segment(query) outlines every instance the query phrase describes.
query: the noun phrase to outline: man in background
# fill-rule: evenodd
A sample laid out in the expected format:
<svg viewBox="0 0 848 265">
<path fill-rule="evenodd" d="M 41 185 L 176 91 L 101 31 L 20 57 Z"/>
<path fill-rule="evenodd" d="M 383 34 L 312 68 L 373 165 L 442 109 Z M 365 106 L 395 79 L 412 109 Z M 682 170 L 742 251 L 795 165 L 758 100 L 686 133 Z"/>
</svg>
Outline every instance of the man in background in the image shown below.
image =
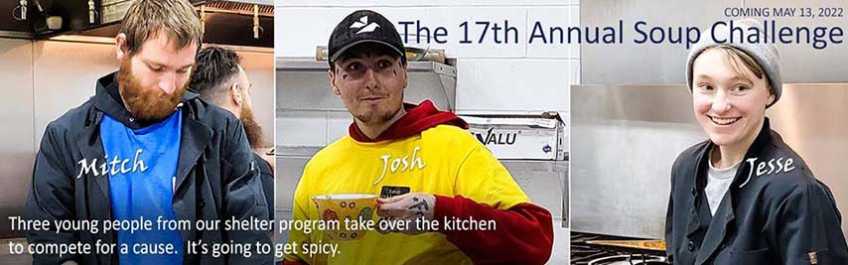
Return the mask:
<svg viewBox="0 0 848 265">
<path fill-rule="evenodd" d="M 244 69 L 240 64 L 240 57 L 235 51 L 225 48 L 212 46 L 203 48 L 197 55 L 195 68 L 192 74 L 189 87 L 200 94 L 201 99 L 221 107 L 231 113 L 243 123 L 246 135 L 261 174 L 263 186 L 269 211 L 273 218 L 274 182 L 274 157 L 268 154 L 267 149 L 263 141 L 262 127 L 254 120 L 251 96 L 252 85 Z"/>
</svg>

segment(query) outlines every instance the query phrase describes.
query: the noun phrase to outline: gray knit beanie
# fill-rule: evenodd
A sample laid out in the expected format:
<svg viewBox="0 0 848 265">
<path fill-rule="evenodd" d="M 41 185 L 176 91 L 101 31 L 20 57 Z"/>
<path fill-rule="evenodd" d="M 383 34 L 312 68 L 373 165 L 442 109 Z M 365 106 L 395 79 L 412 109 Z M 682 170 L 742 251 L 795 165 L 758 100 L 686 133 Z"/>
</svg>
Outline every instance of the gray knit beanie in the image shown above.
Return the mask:
<svg viewBox="0 0 848 265">
<path fill-rule="evenodd" d="M 705 35 L 693 46 L 688 55 L 686 70 L 686 77 L 687 85 L 692 91 L 693 73 L 693 65 L 696 58 L 705 50 L 712 47 L 723 45 L 734 47 L 744 52 L 753 58 L 765 72 L 767 80 L 772 89 L 775 99 L 769 107 L 778 101 L 782 93 L 782 80 L 780 70 L 780 57 L 777 50 L 773 45 L 765 43 L 750 43 L 738 40 L 738 35 L 734 36 L 734 43 L 726 42 L 721 44 L 714 41 L 713 37 Z M 743 19 L 731 22 L 734 28 L 741 28 L 746 35 L 749 28 L 758 27 L 761 23 L 753 19 Z M 715 29 L 715 38 L 722 40 L 729 40 L 730 32 L 730 22 L 728 25 L 721 27 Z"/>
</svg>

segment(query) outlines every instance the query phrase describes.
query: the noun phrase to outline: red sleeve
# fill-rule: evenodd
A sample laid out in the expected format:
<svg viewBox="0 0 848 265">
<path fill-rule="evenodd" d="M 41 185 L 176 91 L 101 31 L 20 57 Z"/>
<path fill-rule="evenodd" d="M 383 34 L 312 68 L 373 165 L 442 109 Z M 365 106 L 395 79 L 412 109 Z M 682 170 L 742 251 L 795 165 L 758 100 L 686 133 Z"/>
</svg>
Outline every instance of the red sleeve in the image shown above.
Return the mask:
<svg viewBox="0 0 848 265">
<path fill-rule="evenodd" d="M 285 260 L 282 262 L 278 264 L 283 265 L 305 265 L 307 264 L 300 261 L 295 261 Z"/>
<path fill-rule="evenodd" d="M 441 232 L 446 235 L 447 239 L 472 259 L 475 264 L 544 264 L 550 258 L 553 242 L 553 235 L 552 218 L 549 212 L 545 209 L 530 203 L 522 203 L 505 210 L 501 210 L 482 204 L 461 196 L 451 197 L 440 196 L 436 195 L 436 203 L 434 214 L 436 220 L 443 221 L 445 217 L 456 217 L 462 219 L 472 217 L 476 220 L 493 220 L 496 224 L 496 230 L 484 231 L 475 230 L 469 231 L 450 230 Z"/>
</svg>

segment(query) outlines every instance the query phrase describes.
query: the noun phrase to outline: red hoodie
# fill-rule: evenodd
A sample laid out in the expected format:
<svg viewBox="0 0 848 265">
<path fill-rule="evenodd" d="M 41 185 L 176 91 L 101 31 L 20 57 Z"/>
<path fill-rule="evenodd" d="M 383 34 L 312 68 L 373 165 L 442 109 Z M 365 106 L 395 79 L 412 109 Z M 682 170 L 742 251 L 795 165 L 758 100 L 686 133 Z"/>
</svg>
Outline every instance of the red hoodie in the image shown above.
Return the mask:
<svg viewBox="0 0 848 265">
<path fill-rule="evenodd" d="M 406 103 L 403 106 L 407 113 L 399 119 L 377 137 L 372 139 L 365 135 L 354 122 L 349 127 L 349 134 L 355 140 L 361 142 L 376 142 L 395 139 L 403 139 L 418 134 L 427 129 L 443 124 L 448 124 L 460 127 L 464 129 L 468 129 L 468 124 L 463 120 L 450 112 L 438 111 L 430 100 L 426 100 L 417 105 Z"/>
<path fill-rule="evenodd" d="M 492 231 L 464 230 L 441 231 L 450 241 L 476 264 L 543 264 L 550 258 L 553 242 L 552 217 L 548 210 L 530 203 L 522 203 L 505 210 L 500 210 L 460 196 L 450 197 L 436 195 L 436 204 L 433 217 L 439 220 L 451 216 L 466 219 L 470 217 L 482 220 L 494 220 L 497 224 L 497 229 Z M 405 138 L 419 134 L 423 131 L 438 125 L 447 124 L 467 129 L 469 124 L 454 114 L 437 110 L 431 101 L 426 100 L 418 105 L 403 104 L 407 113 L 374 139 L 367 137 L 354 122 L 349 127 L 349 135 L 358 142 L 374 142 Z M 286 265 L 300 263 L 285 261 Z"/>
</svg>

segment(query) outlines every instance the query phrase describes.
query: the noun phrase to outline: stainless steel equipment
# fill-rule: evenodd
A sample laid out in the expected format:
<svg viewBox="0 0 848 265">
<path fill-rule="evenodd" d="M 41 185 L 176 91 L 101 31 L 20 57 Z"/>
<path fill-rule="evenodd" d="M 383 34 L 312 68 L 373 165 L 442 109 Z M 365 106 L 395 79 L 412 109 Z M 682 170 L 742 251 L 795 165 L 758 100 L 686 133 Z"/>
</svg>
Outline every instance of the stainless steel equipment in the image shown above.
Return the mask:
<svg viewBox="0 0 848 265">
<path fill-rule="evenodd" d="M 502 162 L 522 189 L 530 198 L 534 202 L 549 210 L 554 219 L 555 228 L 568 227 L 568 209 L 564 199 L 568 197 L 567 185 L 568 181 L 568 161 L 566 125 L 556 112 L 547 112 L 540 115 L 518 115 L 492 114 L 488 115 L 480 114 L 459 116 L 469 123 L 469 131 Z"/>
<path fill-rule="evenodd" d="M 576 232 L 571 232 L 571 255 L 569 264 L 576 265 L 642 265 L 669 264 L 664 256 L 664 251 L 656 250 L 654 246 L 646 247 L 641 247 L 621 246 L 628 245 L 619 242 L 631 242 L 627 244 L 639 243 L 636 245 L 658 245 L 653 242 L 615 236 L 584 233 Z M 611 245 L 597 242 L 610 242 L 617 242 Z"/>
<path fill-rule="evenodd" d="M 500 160 L 504 165 L 524 192 L 529 196 L 531 201 L 549 210 L 553 218 L 554 229 L 568 228 L 568 207 L 561 204 L 563 198 L 568 196 L 568 189 L 561 190 L 560 187 L 567 188 L 566 184 L 568 180 L 568 161 L 561 160 L 543 161 L 518 159 L 520 160 L 511 159 L 513 160 Z M 560 243 L 555 242 L 555 247 Z M 554 241 L 562 240 L 558 238 Z"/>
<path fill-rule="evenodd" d="M 642 21 L 648 23 L 640 28 L 646 33 L 655 27 L 665 29 L 665 33 L 670 34 L 667 27 L 699 27 L 701 31 L 701 38 L 709 37 L 710 26 L 716 22 L 742 18 L 724 16 L 724 11 L 730 8 L 743 7 L 769 7 L 781 5 L 793 6 L 795 1 L 743 0 L 690 1 L 643 0 L 595 0 L 591 1 L 580 1 L 580 25 L 593 27 L 616 26 L 619 20 L 624 20 L 625 34 L 636 33 L 625 37 L 625 42 L 612 45 L 581 45 L 581 84 L 637 84 L 641 85 L 664 84 L 683 84 L 685 80 L 684 70 L 688 51 L 685 43 L 670 43 L 667 37 L 663 45 L 640 44 L 628 40 L 642 39 L 637 32 L 632 31 L 635 22 Z M 786 83 L 832 82 L 848 82 L 844 63 L 848 57 L 845 49 L 829 46 L 824 49 L 815 49 L 806 44 L 774 45 L 781 56 L 782 78 Z M 761 18 L 761 20 L 774 20 L 781 24 L 794 27 L 798 26 L 817 27 L 848 27 L 848 19 L 825 19 L 812 21 L 801 17 L 774 17 Z M 824 0 L 815 2 L 816 7 L 845 6 L 845 0 Z"/>
<path fill-rule="evenodd" d="M 784 85 L 783 93 L 779 102 L 767 112 L 773 123 L 774 130 L 778 131 L 783 137 L 785 142 L 793 148 L 808 164 L 816 176 L 830 188 L 833 193 L 843 218 L 842 223 L 843 234 L 848 238 L 848 184 L 848 163 L 844 163 L 848 155 L 848 82 L 837 84 L 796 84 Z"/>
<path fill-rule="evenodd" d="M 686 148 L 706 138 L 693 116 L 691 96 L 684 85 L 658 85 L 650 86 L 572 86 L 571 176 L 573 190 L 572 197 L 572 230 L 576 231 L 649 238 L 663 238 L 665 214 L 669 189 L 670 168 L 677 155 Z M 848 214 L 848 164 L 844 163 L 844 157 L 848 157 L 848 104 L 848 84 L 785 84 L 782 99 L 767 111 L 775 130 L 781 134 L 786 142 L 804 158 L 818 178 L 830 187 L 843 215 Z M 848 230 L 848 222 L 843 219 L 843 233 Z"/>
</svg>

